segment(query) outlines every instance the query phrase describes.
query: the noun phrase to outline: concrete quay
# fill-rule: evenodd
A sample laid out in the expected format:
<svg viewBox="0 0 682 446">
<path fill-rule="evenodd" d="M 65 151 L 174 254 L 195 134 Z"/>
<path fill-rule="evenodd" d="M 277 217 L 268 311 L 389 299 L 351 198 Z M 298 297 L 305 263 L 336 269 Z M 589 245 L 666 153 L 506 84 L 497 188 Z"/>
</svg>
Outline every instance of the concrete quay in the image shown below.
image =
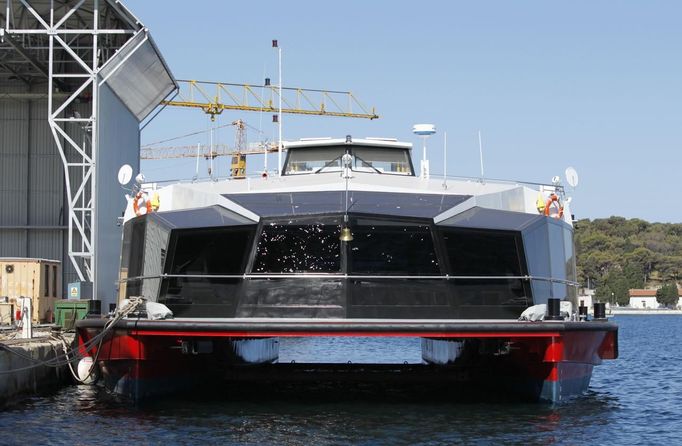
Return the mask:
<svg viewBox="0 0 682 446">
<path fill-rule="evenodd" d="M 71 381 L 72 377 L 64 358 L 63 343 L 49 336 L 49 333 L 37 333 L 38 337 L 30 339 L 10 339 L 6 332 L 0 335 L 0 409 L 23 397 L 63 385 Z M 73 341 L 73 334 L 62 335 L 70 348 Z"/>
</svg>

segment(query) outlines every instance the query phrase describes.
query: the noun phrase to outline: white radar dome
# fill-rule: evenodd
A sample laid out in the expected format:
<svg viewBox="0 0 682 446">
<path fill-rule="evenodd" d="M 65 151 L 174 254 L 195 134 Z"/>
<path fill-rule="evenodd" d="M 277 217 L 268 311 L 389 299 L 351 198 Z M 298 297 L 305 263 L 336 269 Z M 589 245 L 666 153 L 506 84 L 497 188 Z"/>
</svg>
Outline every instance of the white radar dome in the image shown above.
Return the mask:
<svg viewBox="0 0 682 446">
<path fill-rule="evenodd" d="M 420 136 L 428 136 L 432 135 L 436 133 L 436 129 L 435 125 L 431 124 L 415 124 L 413 127 L 413 133 Z"/>
</svg>

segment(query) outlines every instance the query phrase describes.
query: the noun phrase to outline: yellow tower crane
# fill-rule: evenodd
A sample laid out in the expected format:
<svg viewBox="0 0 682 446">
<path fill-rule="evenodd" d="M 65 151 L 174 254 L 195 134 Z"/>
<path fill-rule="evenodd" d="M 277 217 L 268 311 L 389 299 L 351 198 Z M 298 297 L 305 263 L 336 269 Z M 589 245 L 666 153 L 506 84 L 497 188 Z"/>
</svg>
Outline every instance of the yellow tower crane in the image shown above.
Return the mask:
<svg viewBox="0 0 682 446">
<path fill-rule="evenodd" d="M 234 178 L 244 178 L 246 175 L 246 155 L 256 154 L 271 153 L 277 151 L 277 147 L 274 143 L 269 143 L 260 144 L 253 148 L 247 148 L 246 139 L 247 124 L 240 119 L 222 127 L 235 126 L 235 145 L 230 147 L 225 144 L 215 144 L 210 147 L 197 145 L 173 146 L 159 146 L 155 144 L 141 147 L 140 152 L 140 159 L 145 160 L 171 159 L 178 158 L 198 158 L 213 159 L 223 156 L 232 156 L 230 175 Z"/>
<path fill-rule="evenodd" d="M 265 85 L 259 86 L 244 84 L 209 82 L 190 80 L 177 80 L 180 89 L 178 95 L 173 100 L 161 102 L 165 105 L 172 106 L 198 108 L 210 115 L 213 120 L 225 110 L 234 110 L 279 113 L 279 108 L 274 104 L 279 97 L 280 89 L 266 79 Z M 282 87 L 282 113 L 324 116 L 373 119 L 379 118 L 374 109 L 370 110 L 363 106 L 351 92 L 297 88 Z M 259 94 L 257 90 L 261 90 L 264 94 Z"/>
<path fill-rule="evenodd" d="M 246 125 L 241 119 L 233 122 L 236 126 L 235 139 L 235 148 L 231 163 L 230 176 L 234 178 L 245 178 L 246 174 Z"/>
<path fill-rule="evenodd" d="M 210 116 L 211 122 L 225 110 L 280 113 L 278 104 L 281 90 L 281 113 L 306 115 L 372 119 L 379 118 L 374 109 L 363 106 L 351 92 L 284 87 L 280 88 L 266 79 L 264 85 L 260 86 L 245 84 L 209 82 L 190 80 L 177 80 L 180 89 L 176 97 L 169 101 L 161 102 L 166 106 L 193 108 L 200 109 Z M 140 159 L 157 159 L 195 157 L 202 156 L 209 159 L 227 155 L 232 157 L 230 175 L 234 178 L 246 178 L 246 155 L 270 153 L 278 151 L 278 144 L 266 143 L 254 149 L 248 149 L 246 142 L 246 125 L 241 119 L 231 123 L 236 129 L 235 146 L 231 149 L 224 145 L 213 145 L 203 154 L 198 146 L 165 147 L 147 146 L 141 148 Z M 277 122 L 277 118 L 273 115 L 273 121 Z"/>
</svg>

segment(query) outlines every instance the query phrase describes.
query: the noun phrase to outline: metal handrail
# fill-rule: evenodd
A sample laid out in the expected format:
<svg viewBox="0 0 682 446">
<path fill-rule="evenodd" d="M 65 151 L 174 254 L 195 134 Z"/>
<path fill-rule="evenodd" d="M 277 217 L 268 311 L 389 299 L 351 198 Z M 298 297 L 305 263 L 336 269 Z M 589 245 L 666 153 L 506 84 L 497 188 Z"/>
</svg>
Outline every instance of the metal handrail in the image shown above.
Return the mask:
<svg viewBox="0 0 682 446">
<path fill-rule="evenodd" d="M 505 179 L 458 176 L 447 175 L 444 179 L 448 180 L 500 184 L 521 185 L 533 188 L 546 187 L 554 187 L 559 193 L 564 193 L 564 185 L 555 185 L 544 183 Z M 246 178 L 253 179 L 263 179 L 261 174 L 253 173 L 241 178 L 224 177 L 204 178 L 196 180 L 189 178 L 165 179 L 154 181 L 146 181 L 149 183 L 154 183 L 160 185 L 183 184 L 213 183 L 223 181 L 242 181 Z M 432 181 L 443 180 L 443 175 L 432 174 Z M 338 174 L 341 169 L 333 171 L 321 172 L 319 174 Z M 365 174 L 375 174 L 370 172 L 354 171 L 356 173 Z M 396 175 L 396 177 L 408 177 L 413 178 L 413 176 L 405 175 Z M 292 177 L 304 176 L 307 174 L 300 174 L 298 175 L 289 175 Z M 271 179 L 266 180 L 271 182 Z"/>
<path fill-rule="evenodd" d="M 559 283 L 579 287 L 579 282 L 561 279 L 528 275 L 516 276 L 464 276 L 442 275 L 430 275 L 426 276 L 418 275 L 365 275 L 334 273 L 321 274 L 319 273 L 302 273 L 300 274 L 184 274 L 165 274 L 129 277 L 118 281 L 120 283 L 142 280 L 155 279 L 178 278 L 231 279 L 349 279 L 353 280 L 360 279 L 390 279 L 403 280 L 407 279 L 416 280 L 507 280 L 535 280 L 553 283 Z"/>
</svg>

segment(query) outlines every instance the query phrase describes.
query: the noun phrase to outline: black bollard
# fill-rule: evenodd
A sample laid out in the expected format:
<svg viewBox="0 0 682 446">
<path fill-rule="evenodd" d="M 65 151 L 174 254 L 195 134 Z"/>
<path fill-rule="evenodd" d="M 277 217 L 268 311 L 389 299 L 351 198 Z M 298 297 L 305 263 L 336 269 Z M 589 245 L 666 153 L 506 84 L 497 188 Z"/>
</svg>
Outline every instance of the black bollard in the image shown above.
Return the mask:
<svg viewBox="0 0 682 446">
<path fill-rule="evenodd" d="M 587 306 L 584 305 L 584 301 L 582 299 L 578 308 L 578 312 L 579 320 L 582 321 L 586 321 L 588 317 L 588 310 Z"/>
<path fill-rule="evenodd" d="M 544 320 L 563 320 L 560 313 L 560 304 L 561 300 L 556 298 L 549 298 L 547 302 L 546 314 Z"/>
<path fill-rule="evenodd" d="M 98 299 L 92 299 L 90 300 L 89 301 L 89 306 L 88 317 L 100 317 L 101 315 L 101 305 L 102 301 Z"/>
<path fill-rule="evenodd" d="M 605 303 L 597 302 L 598 303 L 594 303 L 594 319 L 597 320 L 606 320 L 606 308 Z"/>
</svg>

